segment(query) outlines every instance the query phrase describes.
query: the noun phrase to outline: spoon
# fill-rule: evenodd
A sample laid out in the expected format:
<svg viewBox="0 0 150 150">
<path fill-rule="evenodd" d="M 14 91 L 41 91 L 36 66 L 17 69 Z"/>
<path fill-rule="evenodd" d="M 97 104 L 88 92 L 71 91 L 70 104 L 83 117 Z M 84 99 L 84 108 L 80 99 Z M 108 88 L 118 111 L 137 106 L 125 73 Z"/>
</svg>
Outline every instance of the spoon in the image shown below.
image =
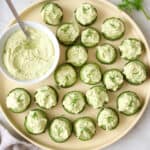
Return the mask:
<svg viewBox="0 0 150 150">
<path fill-rule="evenodd" d="M 13 4 L 11 0 L 6 0 L 6 2 L 8 5 L 10 9 L 16 20 L 20 27 L 27 39 L 31 38 L 30 37 L 29 33 L 27 32 L 22 21 L 21 20 Z"/>
</svg>

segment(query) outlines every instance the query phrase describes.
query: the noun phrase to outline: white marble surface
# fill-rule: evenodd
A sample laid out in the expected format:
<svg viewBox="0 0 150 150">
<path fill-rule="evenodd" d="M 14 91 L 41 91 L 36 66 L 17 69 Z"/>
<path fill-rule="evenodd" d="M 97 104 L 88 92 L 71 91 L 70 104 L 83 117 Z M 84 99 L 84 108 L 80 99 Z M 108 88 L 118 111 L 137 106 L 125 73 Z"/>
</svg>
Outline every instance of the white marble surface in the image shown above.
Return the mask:
<svg viewBox="0 0 150 150">
<path fill-rule="evenodd" d="M 150 102 L 149 105 L 147 109 L 141 119 L 131 132 L 127 134 L 127 135 L 117 142 L 110 146 L 104 149 L 107 150 L 149 150 L 150 148 L 150 106 Z M 138 12 L 134 12 L 131 16 L 136 22 L 144 33 L 150 45 L 150 21 L 147 21 L 143 14 Z M 5 26 L 10 20 L 12 17 L 11 13 L 8 8 L 6 4 L 5 5 L 5 0 L 0 0 L 0 33 L 2 32 Z M 18 11 L 20 11 L 24 8 L 30 5 L 31 3 L 37 1 L 35 0 L 13 0 L 14 3 Z M 17 133 L 15 133 L 4 118 L 0 112 L 0 122 L 2 122 L 15 136 L 19 137 Z M 150 13 L 150 0 L 145 0 L 144 3 L 144 5 Z M 122 0 L 110 0 L 112 3 L 117 4 L 117 3 Z"/>
</svg>

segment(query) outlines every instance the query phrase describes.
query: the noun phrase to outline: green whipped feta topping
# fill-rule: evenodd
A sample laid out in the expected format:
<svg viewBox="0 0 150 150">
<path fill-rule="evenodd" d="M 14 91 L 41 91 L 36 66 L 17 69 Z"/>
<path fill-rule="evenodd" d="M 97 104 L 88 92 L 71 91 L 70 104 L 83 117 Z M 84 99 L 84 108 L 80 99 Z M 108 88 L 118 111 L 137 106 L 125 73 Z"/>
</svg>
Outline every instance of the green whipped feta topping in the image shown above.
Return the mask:
<svg viewBox="0 0 150 150">
<path fill-rule="evenodd" d="M 8 107 L 11 111 L 15 112 L 19 112 L 17 113 L 24 111 L 29 105 L 31 101 L 31 99 L 30 95 L 25 89 L 17 88 L 13 90 L 8 94 L 8 96 L 6 98 L 6 103 L 7 109 Z"/>
<path fill-rule="evenodd" d="M 63 101 L 63 106 L 65 109 L 66 110 L 71 113 L 76 114 L 81 112 L 84 108 L 86 104 L 84 95 L 82 95 L 84 94 L 78 91 L 72 91 L 68 93 L 64 96 Z"/>
<path fill-rule="evenodd" d="M 67 64 L 62 64 L 64 65 L 59 66 L 56 71 L 55 74 L 55 79 L 58 85 L 58 86 L 63 87 L 67 87 L 72 85 L 76 82 L 77 76 L 77 74 L 75 70 L 71 65 Z"/>
<path fill-rule="evenodd" d="M 89 84 L 96 84 L 100 82 L 102 77 L 100 69 L 98 65 L 94 63 L 89 63 L 85 65 L 81 68 L 80 73 L 80 77 L 83 82 Z"/>
<path fill-rule="evenodd" d="M 119 95 L 117 105 L 119 111 L 125 114 L 130 115 L 131 115 L 137 112 L 141 106 L 141 103 L 139 97 L 135 94 L 137 93 L 130 91 L 126 91 L 128 92 L 124 92 Z"/>
<path fill-rule="evenodd" d="M 82 31 L 81 36 L 81 41 L 83 45 L 87 47 L 91 47 L 95 46 L 99 43 L 100 39 L 100 34 L 96 29 L 89 27 L 91 28 L 87 28 Z"/>
<path fill-rule="evenodd" d="M 143 47 L 141 41 L 140 41 L 136 39 L 131 38 L 124 40 L 119 47 L 121 53 L 121 57 L 125 59 L 131 60 L 135 59 L 141 55 L 142 53 Z"/>
<path fill-rule="evenodd" d="M 93 87 L 86 92 L 86 96 L 88 104 L 92 106 L 94 108 L 96 108 L 103 107 L 105 103 L 107 103 L 109 101 L 109 97 L 105 89 L 101 86 L 95 86 Z"/>
<path fill-rule="evenodd" d="M 104 73 L 104 77 L 103 80 L 105 85 L 108 90 L 117 91 L 123 83 L 124 81 L 122 73 L 118 70 L 116 69 L 111 69 L 109 70 Z"/>
<path fill-rule="evenodd" d="M 82 5 L 75 10 L 75 16 L 77 21 L 82 25 L 88 25 L 95 21 L 97 17 L 97 10 L 94 8 L 95 7 L 88 3 L 83 3 Z"/>
<path fill-rule="evenodd" d="M 30 110 L 28 114 L 25 119 L 25 126 L 28 132 L 32 133 L 33 134 L 39 134 L 45 131 L 45 130 L 47 126 L 48 120 L 46 116 L 45 112 L 42 112 L 44 111 L 37 109 L 33 109 L 35 110 Z"/>
<path fill-rule="evenodd" d="M 102 111 L 101 109 L 98 115 L 98 126 L 104 129 L 105 130 L 109 131 L 110 130 L 114 129 L 118 124 L 119 120 L 118 115 L 113 109 L 109 108 L 102 108 Z"/>
<path fill-rule="evenodd" d="M 70 23 L 65 23 L 61 25 L 57 30 L 57 36 L 60 42 L 66 45 L 70 45 L 74 43 L 80 34 L 79 28 L 76 24 Z"/>
<path fill-rule="evenodd" d="M 87 60 L 88 59 L 88 55 L 87 51 L 83 46 L 79 45 L 75 45 L 71 47 L 67 50 L 67 62 L 72 64 L 73 65 L 77 67 L 79 66 L 79 67 L 83 65 Z"/>
<path fill-rule="evenodd" d="M 101 27 L 101 31 L 106 38 L 113 40 L 115 40 L 121 37 L 123 34 L 125 30 L 125 27 L 123 21 L 119 18 L 111 17 L 113 18 L 109 18 L 105 20 Z"/>
<path fill-rule="evenodd" d="M 140 84 L 144 81 L 146 80 L 147 76 L 145 65 L 141 62 L 137 60 L 133 61 L 132 61 L 128 63 L 124 66 L 123 72 L 127 80 L 131 83 L 136 84 Z"/>
<path fill-rule="evenodd" d="M 102 44 L 104 45 L 100 45 L 96 47 L 96 56 L 98 60 L 102 63 L 104 63 L 109 64 L 114 62 L 117 56 L 116 51 L 116 49 L 110 44 Z"/>
<path fill-rule="evenodd" d="M 50 3 L 46 3 L 43 7 L 41 11 L 41 14 L 44 21 L 48 24 L 52 25 L 56 25 L 60 24 L 61 21 L 63 17 L 63 12 L 59 5 L 58 4 L 49 2 Z"/>
<path fill-rule="evenodd" d="M 74 123 L 74 128 L 76 137 L 79 138 L 79 139 L 84 141 L 89 140 L 94 136 L 96 132 L 96 128 L 95 124 L 91 118 L 87 117 L 80 117 L 82 118 L 78 118 Z"/>
<path fill-rule="evenodd" d="M 63 117 L 57 117 L 56 119 L 55 117 L 51 123 L 49 130 L 50 136 L 55 142 L 63 142 L 65 141 L 70 137 L 72 129 L 71 124 L 71 122 L 67 119 Z"/>
<path fill-rule="evenodd" d="M 56 106 L 57 102 L 57 94 L 54 88 L 53 88 L 49 86 L 43 86 L 36 90 L 35 96 L 35 100 L 36 102 L 40 107 L 48 109 L 52 107 Z"/>
</svg>

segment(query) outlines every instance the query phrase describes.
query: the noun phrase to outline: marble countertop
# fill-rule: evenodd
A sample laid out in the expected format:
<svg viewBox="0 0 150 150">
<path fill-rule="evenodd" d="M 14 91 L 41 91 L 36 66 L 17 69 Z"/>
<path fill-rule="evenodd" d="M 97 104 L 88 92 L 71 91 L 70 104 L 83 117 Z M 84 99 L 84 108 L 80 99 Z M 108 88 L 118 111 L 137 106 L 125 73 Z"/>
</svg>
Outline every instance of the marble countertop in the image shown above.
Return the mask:
<svg viewBox="0 0 150 150">
<path fill-rule="evenodd" d="M 144 114 L 141 119 L 133 129 L 125 136 L 117 142 L 106 148 L 104 149 L 107 150 L 149 150 L 150 148 L 150 130 L 149 132 L 150 124 L 150 102 Z M 131 16 L 139 26 L 145 35 L 150 46 L 150 21 L 146 20 L 142 13 L 138 12 L 135 12 L 131 14 Z M 0 33 L 2 32 L 5 26 L 10 20 L 12 17 L 11 13 L 8 8 L 5 2 L 5 0 L 0 0 Z M 18 11 L 20 11 L 28 6 L 32 3 L 36 1 L 37 0 L 13 0 L 14 3 Z M 12 129 L 4 118 L 2 114 L 0 112 L 0 122 L 4 124 L 10 131 L 11 133 L 17 137 L 22 138 Z M 145 0 L 144 3 L 144 5 L 149 12 L 150 14 L 150 0 Z M 111 2 L 115 4 L 122 0 L 108 0 Z"/>
</svg>

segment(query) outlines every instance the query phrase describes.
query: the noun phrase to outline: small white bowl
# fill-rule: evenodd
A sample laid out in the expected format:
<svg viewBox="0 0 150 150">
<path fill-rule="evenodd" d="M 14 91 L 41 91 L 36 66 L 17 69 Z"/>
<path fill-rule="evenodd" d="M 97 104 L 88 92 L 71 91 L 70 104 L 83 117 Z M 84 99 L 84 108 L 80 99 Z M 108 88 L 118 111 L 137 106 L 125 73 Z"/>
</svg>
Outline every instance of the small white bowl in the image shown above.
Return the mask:
<svg viewBox="0 0 150 150">
<path fill-rule="evenodd" d="M 52 31 L 47 27 L 41 24 L 35 22 L 25 21 L 24 23 L 25 25 L 36 29 L 44 33 L 49 37 L 52 42 L 54 48 L 55 56 L 53 64 L 52 64 L 47 73 L 40 77 L 32 80 L 21 80 L 17 79 L 10 74 L 7 70 L 3 63 L 3 61 L 2 57 L 5 44 L 7 40 L 10 36 L 13 33 L 17 30 L 20 29 L 19 25 L 17 24 L 12 25 L 8 30 L 4 32 L 0 38 L 0 70 L 7 78 L 12 80 L 21 84 L 34 84 L 40 82 L 45 79 L 49 77 L 52 74 L 56 67 L 59 61 L 60 54 L 60 50 L 58 41 L 56 37 Z"/>
</svg>

